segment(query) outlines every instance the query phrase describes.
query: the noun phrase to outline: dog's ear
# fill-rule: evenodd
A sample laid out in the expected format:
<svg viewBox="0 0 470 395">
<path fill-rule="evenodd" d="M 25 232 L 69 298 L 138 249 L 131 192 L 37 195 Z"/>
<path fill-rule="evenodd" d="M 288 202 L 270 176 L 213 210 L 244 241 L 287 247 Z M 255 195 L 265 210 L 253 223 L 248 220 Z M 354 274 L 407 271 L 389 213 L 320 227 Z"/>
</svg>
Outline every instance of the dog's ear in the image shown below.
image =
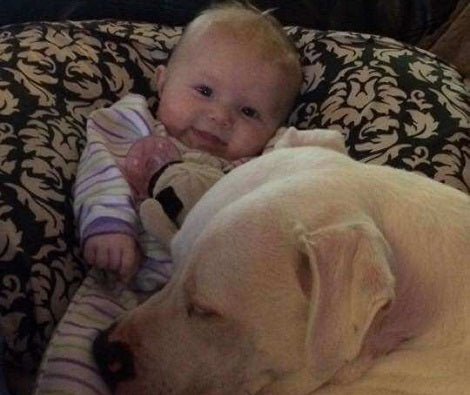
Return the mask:
<svg viewBox="0 0 470 395">
<path fill-rule="evenodd" d="M 318 384 L 328 381 L 339 368 L 358 357 L 366 334 L 376 314 L 394 299 L 394 278 L 390 269 L 391 254 L 389 246 L 383 236 L 375 226 L 368 222 L 356 222 L 322 228 L 312 233 L 305 230 L 297 233 L 300 256 L 298 276 L 302 290 L 309 301 L 309 314 L 305 346 L 309 361 L 309 369 Z"/>
</svg>

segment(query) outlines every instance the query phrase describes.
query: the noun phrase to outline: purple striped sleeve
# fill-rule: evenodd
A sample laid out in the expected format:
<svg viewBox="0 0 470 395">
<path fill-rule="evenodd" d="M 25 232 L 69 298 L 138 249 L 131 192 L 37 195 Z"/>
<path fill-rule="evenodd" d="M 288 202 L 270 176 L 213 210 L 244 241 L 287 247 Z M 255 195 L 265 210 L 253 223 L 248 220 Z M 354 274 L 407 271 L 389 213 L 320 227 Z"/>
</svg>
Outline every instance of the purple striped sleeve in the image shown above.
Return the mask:
<svg viewBox="0 0 470 395">
<path fill-rule="evenodd" d="M 126 234 L 137 240 L 137 235 L 133 227 L 127 222 L 123 220 L 117 218 L 107 217 L 102 217 L 95 220 L 86 227 L 83 231 L 82 240 L 82 245 L 89 237 L 93 236 L 105 234 Z"/>
</svg>

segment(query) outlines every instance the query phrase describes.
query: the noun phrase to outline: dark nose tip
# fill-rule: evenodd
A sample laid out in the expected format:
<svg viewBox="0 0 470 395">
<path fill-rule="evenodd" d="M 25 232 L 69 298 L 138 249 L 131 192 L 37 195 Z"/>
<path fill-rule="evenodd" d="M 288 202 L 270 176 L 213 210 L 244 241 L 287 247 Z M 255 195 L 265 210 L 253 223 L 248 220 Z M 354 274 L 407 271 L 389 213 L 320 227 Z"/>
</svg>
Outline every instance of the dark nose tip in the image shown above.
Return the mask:
<svg viewBox="0 0 470 395">
<path fill-rule="evenodd" d="M 100 333 L 95 339 L 93 343 L 93 355 L 101 375 L 106 383 L 112 391 L 114 391 L 118 383 L 135 377 L 135 371 L 133 361 L 133 356 L 129 348 L 125 343 L 118 341 L 109 341 L 109 335 L 116 325 L 114 323 L 110 328 Z"/>
</svg>

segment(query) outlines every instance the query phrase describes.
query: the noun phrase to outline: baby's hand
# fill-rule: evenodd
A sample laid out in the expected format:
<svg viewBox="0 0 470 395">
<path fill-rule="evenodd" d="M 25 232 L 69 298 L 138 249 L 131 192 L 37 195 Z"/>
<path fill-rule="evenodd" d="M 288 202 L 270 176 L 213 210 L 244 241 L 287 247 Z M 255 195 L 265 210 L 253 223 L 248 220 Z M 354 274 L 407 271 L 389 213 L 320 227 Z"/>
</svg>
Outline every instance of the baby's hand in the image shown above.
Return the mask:
<svg viewBox="0 0 470 395">
<path fill-rule="evenodd" d="M 136 242 L 131 236 L 124 234 L 104 234 L 90 237 L 85 243 L 84 248 L 84 259 L 91 265 L 109 271 L 115 272 L 125 282 L 129 281 L 137 269 L 140 257 L 140 253 Z"/>
</svg>

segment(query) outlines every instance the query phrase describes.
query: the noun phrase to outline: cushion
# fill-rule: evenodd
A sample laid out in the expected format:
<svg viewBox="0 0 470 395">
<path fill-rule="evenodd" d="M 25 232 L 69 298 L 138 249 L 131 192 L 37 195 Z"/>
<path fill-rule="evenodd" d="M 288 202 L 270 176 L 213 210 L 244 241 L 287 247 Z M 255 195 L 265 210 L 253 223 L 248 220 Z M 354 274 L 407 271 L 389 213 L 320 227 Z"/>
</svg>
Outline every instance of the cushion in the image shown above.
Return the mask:
<svg viewBox="0 0 470 395">
<path fill-rule="evenodd" d="M 0 306 L 1 329 L 6 341 L 6 359 L 8 363 L 35 370 L 53 331 L 85 276 L 87 268 L 80 258 L 71 205 L 71 192 L 80 153 L 84 145 L 84 132 L 87 115 L 96 108 L 109 105 L 130 92 L 144 94 L 154 112 L 158 104 L 154 74 L 155 67 L 164 61 L 181 34 L 181 28 L 153 24 L 110 21 L 56 22 L 4 26 L 0 30 L 0 261 L 1 273 Z M 359 160 L 393 166 L 416 172 L 465 191 L 470 192 L 470 101 L 459 73 L 429 53 L 382 37 L 345 32 L 325 32 L 290 26 L 288 31 L 301 52 L 305 76 L 301 94 L 288 122 L 299 128 L 333 128 L 341 130 L 345 135 L 350 155 Z"/>
</svg>

